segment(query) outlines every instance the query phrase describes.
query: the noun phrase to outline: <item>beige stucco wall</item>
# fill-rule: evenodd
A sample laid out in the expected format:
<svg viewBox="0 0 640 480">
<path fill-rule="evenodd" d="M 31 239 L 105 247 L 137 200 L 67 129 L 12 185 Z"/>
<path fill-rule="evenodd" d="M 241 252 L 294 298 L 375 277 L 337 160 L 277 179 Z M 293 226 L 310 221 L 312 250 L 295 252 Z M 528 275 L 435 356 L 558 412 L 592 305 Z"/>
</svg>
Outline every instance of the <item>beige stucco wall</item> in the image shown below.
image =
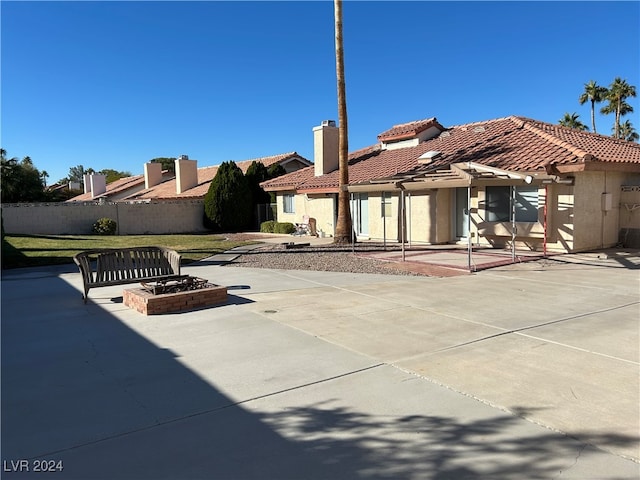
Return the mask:
<svg viewBox="0 0 640 480">
<path fill-rule="evenodd" d="M 640 176 L 634 180 L 628 179 L 621 188 L 620 201 L 620 236 L 619 240 L 621 244 L 627 247 L 640 248 Z"/>
<path fill-rule="evenodd" d="M 412 193 L 406 196 L 407 226 L 407 240 L 411 242 L 430 242 L 430 239 L 436 239 L 438 231 L 437 227 L 436 214 L 437 196 L 434 191 L 434 195 Z"/>
<path fill-rule="evenodd" d="M 327 235 L 333 236 L 335 227 L 333 215 L 334 205 L 333 195 L 329 194 L 319 194 L 315 195 L 297 194 L 294 198 L 294 203 L 295 213 L 284 213 L 284 207 L 283 194 L 278 193 L 276 200 L 277 210 L 277 221 L 281 222 L 300 223 L 305 215 L 316 219 L 316 227 L 318 231 L 322 230 Z"/>
<path fill-rule="evenodd" d="M 406 240 L 412 243 L 435 244 L 449 243 L 452 239 L 452 214 L 439 214 L 439 212 L 450 212 L 452 207 L 452 189 L 439 189 L 425 192 L 413 192 L 405 194 L 406 216 Z M 393 215 L 397 216 L 396 210 Z"/>
<path fill-rule="evenodd" d="M 630 185 L 626 184 L 621 187 L 620 202 L 620 224 L 621 228 L 631 228 L 640 229 L 640 185 Z"/>
<path fill-rule="evenodd" d="M 620 203 L 621 187 L 630 175 L 617 172 L 583 172 L 576 176 L 574 191 L 575 207 L 574 230 L 574 250 L 577 251 L 610 247 L 618 244 L 620 223 Z M 602 194 L 610 194 L 610 210 L 604 210 Z"/>
<path fill-rule="evenodd" d="M 368 198 L 369 220 L 369 238 L 375 240 L 400 241 L 399 211 L 400 199 L 399 194 L 393 193 L 391 197 L 391 212 L 390 216 L 382 217 L 382 193 L 370 193 Z"/>
<path fill-rule="evenodd" d="M 2 215 L 5 231 L 9 234 L 90 234 L 94 223 L 100 218 L 107 217 L 116 221 L 118 225 L 118 233 L 123 235 L 136 234 L 193 233 L 206 231 L 203 226 L 204 203 L 200 199 L 191 201 L 171 201 L 143 203 L 113 203 L 99 204 L 95 203 L 9 204 L 2 204 Z"/>
</svg>

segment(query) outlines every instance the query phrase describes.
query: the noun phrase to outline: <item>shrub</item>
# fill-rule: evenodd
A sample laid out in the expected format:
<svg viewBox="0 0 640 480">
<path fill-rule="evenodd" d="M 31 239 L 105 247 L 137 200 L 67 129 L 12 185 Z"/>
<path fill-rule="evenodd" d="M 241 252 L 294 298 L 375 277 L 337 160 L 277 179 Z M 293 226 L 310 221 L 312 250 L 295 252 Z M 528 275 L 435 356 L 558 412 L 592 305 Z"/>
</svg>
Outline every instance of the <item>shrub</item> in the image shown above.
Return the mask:
<svg viewBox="0 0 640 480">
<path fill-rule="evenodd" d="M 293 223 L 287 222 L 276 222 L 274 226 L 274 233 L 285 234 L 290 234 L 294 232 L 295 232 L 295 227 Z"/>
<path fill-rule="evenodd" d="M 272 220 L 262 222 L 260 226 L 260 232 L 263 233 L 274 233 L 275 226 L 276 222 Z"/>
<path fill-rule="evenodd" d="M 104 217 L 97 220 L 93 225 L 92 229 L 95 234 L 102 235 L 113 235 L 116 233 L 117 225 L 116 221 L 106 217 Z"/>
<path fill-rule="evenodd" d="M 223 162 L 218 168 L 216 175 L 212 181 L 204 200 L 204 227 L 219 232 L 235 232 L 244 230 L 251 224 L 252 216 L 252 206 L 251 191 L 242 171 L 234 162 Z"/>
</svg>

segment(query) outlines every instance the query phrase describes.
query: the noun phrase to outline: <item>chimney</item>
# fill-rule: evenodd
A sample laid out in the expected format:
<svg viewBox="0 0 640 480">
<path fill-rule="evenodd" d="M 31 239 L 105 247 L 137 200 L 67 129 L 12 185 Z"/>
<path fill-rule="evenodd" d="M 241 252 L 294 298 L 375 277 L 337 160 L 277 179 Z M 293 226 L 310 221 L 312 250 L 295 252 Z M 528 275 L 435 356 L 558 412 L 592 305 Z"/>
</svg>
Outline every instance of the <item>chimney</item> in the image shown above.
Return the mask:
<svg viewBox="0 0 640 480">
<path fill-rule="evenodd" d="M 313 128 L 314 142 L 314 160 L 315 176 L 321 176 L 339 168 L 338 158 L 339 142 L 338 128 L 334 120 L 324 120 L 321 125 Z"/>
<path fill-rule="evenodd" d="M 92 174 L 89 176 L 92 199 L 106 192 L 106 176 L 102 174 Z"/>
<path fill-rule="evenodd" d="M 85 194 L 91 192 L 90 175 L 91 174 L 85 174 L 83 176 L 83 180 L 84 192 Z"/>
<path fill-rule="evenodd" d="M 175 162 L 176 188 L 176 193 L 180 194 L 194 187 L 198 184 L 197 161 L 193 160 L 189 160 L 187 155 L 181 155 Z"/>
<path fill-rule="evenodd" d="M 150 188 L 161 183 L 162 179 L 162 164 L 158 162 L 149 162 L 144 164 L 145 190 Z"/>
</svg>

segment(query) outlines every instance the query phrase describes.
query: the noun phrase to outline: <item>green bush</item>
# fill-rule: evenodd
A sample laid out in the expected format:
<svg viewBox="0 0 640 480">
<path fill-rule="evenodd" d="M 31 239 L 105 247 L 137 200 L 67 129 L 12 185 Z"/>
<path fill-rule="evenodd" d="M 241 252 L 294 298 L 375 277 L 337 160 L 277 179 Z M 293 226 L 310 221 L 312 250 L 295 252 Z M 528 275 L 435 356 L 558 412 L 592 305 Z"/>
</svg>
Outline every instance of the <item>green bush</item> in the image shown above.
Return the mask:
<svg viewBox="0 0 640 480">
<path fill-rule="evenodd" d="M 218 168 L 216 175 L 211 182 L 209 189 L 204 199 L 204 217 L 203 221 L 205 228 L 218 232 L 237 232 L 245 230 L 252 223 L 252 202 L 250 186 L 242 171 L 234 162 L 228 161 L 221 164 Z"/>
<path fill-rule="evenodd" d="M 295 227 L 293 223 L 287 222 L 277 222 L 274 226 L 274 233 L 283 234 L 290 234 L 294 232 L 295 232 Z"/>
<path fill-rule="evenodd" d="M 274 233 L 275 226 L 276 222 L 272 220 L 270 220 L 262 223 L 261 222 L 260 228 L 260 232 L 263 233 Z"/>
<path fill-rule="evenodd" d="M 117 223 L 112 219 L 104 217 L 97 220 L 93 225 L 92 229 L 95 234 L 102 235 L 115 235 L 117 228 Z"/>
</svg>

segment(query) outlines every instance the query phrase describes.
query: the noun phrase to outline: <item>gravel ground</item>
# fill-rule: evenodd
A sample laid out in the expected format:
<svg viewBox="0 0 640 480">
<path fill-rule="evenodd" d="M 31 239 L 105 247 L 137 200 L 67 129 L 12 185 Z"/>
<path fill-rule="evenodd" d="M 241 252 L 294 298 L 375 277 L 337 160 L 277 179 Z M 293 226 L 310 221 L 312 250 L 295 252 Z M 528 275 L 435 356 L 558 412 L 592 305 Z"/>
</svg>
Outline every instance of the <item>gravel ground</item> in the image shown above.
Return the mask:
<svg viewBox="0 0 640 480">
<path fill-rule="evenodd" d="M 358 273 L 405 275 L 415 276 L 420 274 L 404 270 L 396 263 L 368 258 L 358 255 L 374 251 L 383 251 L 384 245 L 380 244 L 366 243 L 368 244 L 356 244 L 353 250 L 351 245 L 320 245 L 290 249 L 286 249 L 284 244 L 267 244 L 254 250 L 250 253 L 242 255 L 226 266 L 238 267 L 262 268 L 296 270 L 307 270 Z M 256 234 L 249 237 L 238 235 L 229 235 L 228 238 L 234 240 L 261 240 Z M 386 245 L 388 250 L 400 250 L 400 247 Z"/>
</svg>

